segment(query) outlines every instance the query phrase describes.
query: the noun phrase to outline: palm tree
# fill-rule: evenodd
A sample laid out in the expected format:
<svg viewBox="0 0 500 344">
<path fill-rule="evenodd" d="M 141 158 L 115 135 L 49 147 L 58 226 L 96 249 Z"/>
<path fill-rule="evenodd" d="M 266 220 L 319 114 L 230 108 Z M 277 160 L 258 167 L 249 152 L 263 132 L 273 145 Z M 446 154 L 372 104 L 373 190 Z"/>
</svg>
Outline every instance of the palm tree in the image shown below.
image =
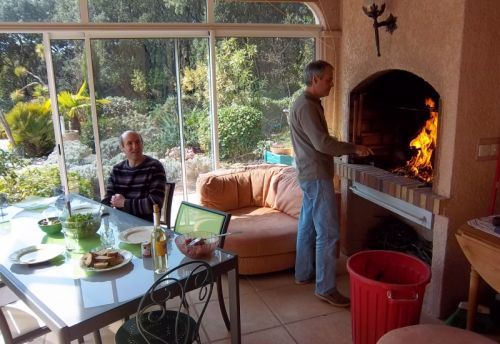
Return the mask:
<svg viewBox="0 0 500 344">
<path fill-rule="evenodd" d="M 80 123 L 89 119 L 88 118 L 90 105 L 90 98 L 87 94 L 87 83 L 84 81 L 77 93 L 73 94 L 67 91 L 60 92 L 57 97 L 58 101 L 59 111 L 69 123 L 69 129 L 80 132 L 81 127 Z M 111 101 L 104 99 L 96 99 L 96 105 L 101 105 L 109 103 Z"/>
</svg>

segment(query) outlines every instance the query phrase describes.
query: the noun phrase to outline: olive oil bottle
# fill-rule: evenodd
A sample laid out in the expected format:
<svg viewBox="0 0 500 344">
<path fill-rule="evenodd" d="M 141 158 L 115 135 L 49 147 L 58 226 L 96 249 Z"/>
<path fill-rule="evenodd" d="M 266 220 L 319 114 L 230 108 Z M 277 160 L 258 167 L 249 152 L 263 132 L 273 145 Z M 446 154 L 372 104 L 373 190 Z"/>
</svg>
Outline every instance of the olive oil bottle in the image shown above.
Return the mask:
<svg viewBox="0 0 500 344">
<path fill-rule="evenodd" d="M 154 204 L 153 209 L 154 223 L 154 227 L 151 236 L 151 245 L 154 267 L 154 272 L 158 274 L 164 274 L 167 270 L 167 237 L 165 233 L 160 226 L 160 212 L 158 204 Z"/>
</svg>

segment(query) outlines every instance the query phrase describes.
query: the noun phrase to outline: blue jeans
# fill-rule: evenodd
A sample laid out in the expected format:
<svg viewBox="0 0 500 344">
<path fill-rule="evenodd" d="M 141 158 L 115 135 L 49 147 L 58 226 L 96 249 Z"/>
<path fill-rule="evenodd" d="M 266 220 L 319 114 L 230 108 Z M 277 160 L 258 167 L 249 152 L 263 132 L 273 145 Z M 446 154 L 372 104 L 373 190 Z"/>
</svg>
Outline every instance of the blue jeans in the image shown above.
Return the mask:
<svg viewBox="0 0 500 344">
<path fill-rule="evenodd" d="M 316 293 L 325 295 L 334 291 L 336 287 L 335 277 L 336 275 L 336 255 L 335 250 L 339 235 L 339 227 L 335 193 L 333 187 L 333 183 L 331 179 L 322 179 L 320 180 L 305 180 L 299 181 L 303 194 L 302 206 L 298 223 L 298 230 L 296 250 L 295 279 L 301 281 L 309 279 L 315 275 L 316 283 Z"/>
</svg>

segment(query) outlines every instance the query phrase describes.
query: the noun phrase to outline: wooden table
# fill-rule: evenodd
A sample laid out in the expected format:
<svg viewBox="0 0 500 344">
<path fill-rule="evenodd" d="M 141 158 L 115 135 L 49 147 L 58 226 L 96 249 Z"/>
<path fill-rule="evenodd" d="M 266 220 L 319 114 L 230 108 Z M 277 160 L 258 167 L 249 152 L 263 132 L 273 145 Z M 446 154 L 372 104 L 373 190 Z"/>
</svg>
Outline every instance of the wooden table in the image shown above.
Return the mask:
<svg viewBox="0 0 500 344">
<path fill-rule="evenodd" d="M 471 265 L 468 305 L 467 322 L 467 330 L 473 330 L 477 306 L 477 294 L 479 281 L 480 277 L 500 294 L 500 238 L 496 236 L 470 226 L 466 223 L 459 228 L 456 234 L 457 239 L 463 252 L 467 258 Z"/>
<path fill-rule="evenodd" d="M 23 211 L 8 223 L 0 224 L 0 241 L 2 245 L 0 252 L 0 277 L 5 284 L 37 314 L 56 335 L 59 343 L 68 343 L 72 340 L 80 338 L 89 333 L 96 333 L 99 329 L 134 313 L 142 296 L 155 281 L 151 258 L 143 258 L 140 254 L 140 245 L 123 244 L 118 241 L 119 232 L 135 226 L 153 225 L 151 223 L 121 211 L 107 207 L 109 213 L 107 225 L 113 230 L 116 240 L 116 246 L 134 253 L 130 263 L 118 269 L 104 272 L 87 272 L 80 267 L 80 255 L 66 253 L 50 261 L 33 265 L 16 264 L 7 259 L 10 253 L 30 245 L 43 243 L 64 244 L 63 235 L 49 237 L 38 228 L 37 221 L 42 218 L 42 212 Z M 218 249 L 207 262 L 212 266 L 215 277 L 227 273 L 228 277 L 229 305 L 229 314 L 231 326 L 231 343 L 236 344 L 241 343 L 239 299 L 238 264 L 237 255 Z M 168 242 L 168 264 L 171 269 L 187 259 L 177 248 L 172 239 Z M 98 343 L 101 337 L 95 336 Z M 86 200 L 89 204 L 94 201 Z"/>
</svg>

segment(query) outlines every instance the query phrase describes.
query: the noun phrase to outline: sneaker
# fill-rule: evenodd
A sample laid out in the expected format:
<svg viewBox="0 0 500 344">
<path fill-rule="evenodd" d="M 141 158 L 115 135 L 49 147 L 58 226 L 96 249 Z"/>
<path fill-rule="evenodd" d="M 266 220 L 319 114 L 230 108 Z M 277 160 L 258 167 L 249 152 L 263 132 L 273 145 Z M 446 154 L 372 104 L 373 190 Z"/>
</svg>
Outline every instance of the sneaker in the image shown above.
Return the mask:
<svg viewBox="0 0 500 344">
<path fill-rule="evenodd" d="M 350 299 L 346 297 L 341 294 L 336 290 L 330 294 L 326 295 L 315 293 L 315 297 L 316 296 L 322 300 L 331 304 L 334 306 L 339 307 L 344 307 L 342 308 L 349 307 L 350 305 Z"/>
<path fill-rule="evenodd" d="M 295 279 L 295 284 L 300 285 L 308 284 L 314 282 L 315 279 L 313 278 L 308 278 L 310 279 L 303 280 L 299 280 Z"/>
</svg>

